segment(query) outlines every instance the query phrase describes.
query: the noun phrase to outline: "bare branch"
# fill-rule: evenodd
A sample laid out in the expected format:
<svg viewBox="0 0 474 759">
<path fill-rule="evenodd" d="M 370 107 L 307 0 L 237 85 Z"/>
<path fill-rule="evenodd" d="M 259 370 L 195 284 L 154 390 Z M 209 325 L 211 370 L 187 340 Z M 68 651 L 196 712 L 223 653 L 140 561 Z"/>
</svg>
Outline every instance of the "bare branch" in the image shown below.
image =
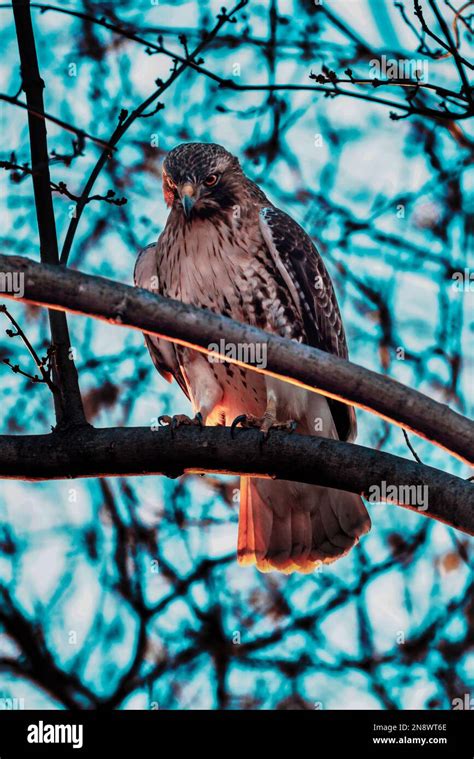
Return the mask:
<svg viewBox="0 0 474 759">
<path fill-rule="evenodd" d="M 40 373 L 41 378 L 36 375 L 32 375 L 23 371 L 18 365 L 12 365 L 9 359 L 4 359 L 4 363 L 9 366 L 15 373 L 19 373 L 36 383 L 42 382 L 46 384 L 54 395 L 59 390 L 51 379 L 52 346 L 48 350 L 46 356 L 41 359 L 40 358 L 23 330 L 15 319 L 10 313 L 4 304 L 0 304 L 0 313 L 4 313 L 17 332 L 7 330 L 7 334 L 11 337 L 20 337 L 31 356 L 36 366 Z"/>
<path fill-rule="evenodd" d="M 463 60 L 452 38 L 449 28 L 440 11 L 435 0 L 429 0 L 430 5 L 444 34 L 449 52 L 452 54 L 456 66 L 462 83 L 462 89 L 472 108 L 474 100 L 473 99 L 472 88 L 465 72 Z"/>
<path fill-rule="evenodd" d="M 414 458 L 418 463 L 422 463 L 421 459 L 420 458 L 416 452 L 405 429 L 403 429 L 403 433 L 406 444 L 412 454 Z"/>
<path fill-rule="evenodd" d="M 102 201 L 114 205 L 120 206 L 127 203 L 127 199 L 123 197 L 115 198 L 115 190 L 109 189 L 105 195 L 95 195 L 88 197 L 84 202 L 80 196 L 71 192 L 63 181 L 59 182 L 50 181 L 50 187 L 52 191 L 61 194 L 76 202 L 82 200 L 83 204 L 85 205 L 93 201 Z M 30 168 L 28 164 L 23 165 L 10 161 L 0 160 L 0 168 L 11 171 L 14 181 L 19 181 L 26 175 L 34 176 L 38 172 L 38 168 L 34 169 Z"/>
</svg>

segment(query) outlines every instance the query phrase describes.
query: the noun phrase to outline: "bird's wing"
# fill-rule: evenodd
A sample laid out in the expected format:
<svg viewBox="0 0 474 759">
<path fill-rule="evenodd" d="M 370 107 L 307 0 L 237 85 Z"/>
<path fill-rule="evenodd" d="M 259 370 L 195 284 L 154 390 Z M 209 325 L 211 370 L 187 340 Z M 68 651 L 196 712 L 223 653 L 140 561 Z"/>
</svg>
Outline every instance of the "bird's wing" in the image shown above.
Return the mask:
<svg viewBox="0 0 474 759">
<path fill-rule="evenodd" d="M 342 320 L 332 282 L 321 257 L 309 236 L 289 215 L 274 207 L 266 207 L 260 210 L 260 225 L 263 237 L 279 272 L 286 284 L 294 302 L 302 317 L 308 344 L 343 358 L 348 358 L 347 344 Z M 354 408 L 328 398 L 340 440 L 354 439 L 356 432 L 356 424 Z"/>
<path fill-rule="evenodd" d="M 170 342 L 145 334 L 145 343 L 148 349 L 155 367 L 164 378 L 170 382 L 174 379 L 189 399 L 189 393 L 178 359 L 175 346 Z M 156 257 L 156 243 L 147 246 L 140 251 L 134 268 L 134 282 L 136 286 L 149 290 L 155 293 L 159 290 Z"/>
</svg>

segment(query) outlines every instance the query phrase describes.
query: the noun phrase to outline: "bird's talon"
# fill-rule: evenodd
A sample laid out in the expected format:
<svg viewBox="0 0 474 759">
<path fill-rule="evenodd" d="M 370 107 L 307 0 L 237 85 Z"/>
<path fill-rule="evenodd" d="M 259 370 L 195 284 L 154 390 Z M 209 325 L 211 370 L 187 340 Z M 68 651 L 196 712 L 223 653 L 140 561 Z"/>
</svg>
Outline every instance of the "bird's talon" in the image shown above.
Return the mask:
<svg viewBox="0 0 474 759">
<path fill-rule="evenodd" d="M 199 411 L 194 418 L 190 418 L 184 414 L 180 414 L 171 416 L 167 415 L 161 415 L 158 419 L 158 423 L 162 426 L 169 426 L 172 435 L 179 426 L 186 425 L 198 425 L 202 429 L 205 427 L 202 415 Z"/>
<path fill-rule="evenodd" d="M 244 428 L 258 428 L 262 435 L 260 445 L 268 439 L 271 429 L 286 431 L 291 434 L 297 429 L 297 422 L 294 420 L 290 420 L 286 422 L 278 422 L 271 416 L 256 417 L 249 415 L 243 414 L 236 417 L 231 424 L 231 435 L 234 439 L 236 429 L 239 424 Z"/>
<path fill-rule="evenodd" d="M 241 424 L 243 425 L 247 420 L 247 416 L 244 414 L 237 416 L 233 421 L 231 425 L 230 431 L 231 437 L 233 440 L 235 437 L 235 431 L 238 425 Z"/>
<path fill-rule="evenodd" d="M 200 429 L 203 429 L 205 425 L 204 426 L 204 421 L 201 412 L 197 412 L 195 415 L 193 422 L 196 423 L 200 426 Z"/>
</svg>

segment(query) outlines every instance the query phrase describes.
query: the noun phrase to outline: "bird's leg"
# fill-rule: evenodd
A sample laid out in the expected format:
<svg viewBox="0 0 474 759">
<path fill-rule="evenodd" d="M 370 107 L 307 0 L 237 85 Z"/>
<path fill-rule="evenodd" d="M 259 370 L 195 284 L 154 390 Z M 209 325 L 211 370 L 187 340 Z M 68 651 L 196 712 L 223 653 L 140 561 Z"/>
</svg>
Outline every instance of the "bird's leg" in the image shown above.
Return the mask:
<svg viewBox="0 0 474 759">
<path fill-rule="evenodd" d="M 269 391 L 267 389 L 267 405 L 262 421 L 260 428 L 261 432 L 267 437 L 271 428 L 272 428 L 277 424 L 276 420 L 277 400 L 275 392 L 273 390 Z"/>
<path fill-rule="evenodd" d="M 292 432 L 297 428 L 297 422 L 293 420 L 289 420 L 285 422 L 277 422 L 276 414 L 277 408 L 277 397 L 274 388 L 267 389 L 267 406 L 264 414 L 261 418 L 251 415 L 243 414 L 234 419 L 231 426 L 231 434 L 233 435 L 236 427 L 240 424 L 244 428 L 258 428 L 263 435 L 263 439 L 267 439 L 271 429 L 282 430 Z"/>
<path fill-rule="evenodd" d="M 159 417 L 159 424 L 170 425 L 172 433 L 180 425 L 196 425 L 202 429 L 207 422 L 208 418 L 222 398 L 223 392 L 222 388 L 218 382 L 209 362 L 204 357 L 197 353 L 189 351 L 185 351 L 182 356 L 182 369 L 195 414 L 194 419 L 182 414 L 171 416 L 164 415 Z"/>
</svg>

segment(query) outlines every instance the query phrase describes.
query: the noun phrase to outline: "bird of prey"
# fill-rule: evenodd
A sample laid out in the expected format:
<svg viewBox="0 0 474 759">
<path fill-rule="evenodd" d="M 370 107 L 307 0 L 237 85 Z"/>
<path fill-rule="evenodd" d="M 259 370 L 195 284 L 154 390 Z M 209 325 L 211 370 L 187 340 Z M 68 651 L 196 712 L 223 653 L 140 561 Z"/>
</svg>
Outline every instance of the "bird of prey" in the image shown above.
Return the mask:
<svg viewBox="0 0 474 759">
<path fill-rule="evenodd" d="M 170 151 L 165 158 L 162 171 L 165 202 L 170 209 L 166 224 L 157 242 L 140 251 L 135 268 L 135 285 L 190 304 L 346 358 L 348 354 L 343 324 L 331 280 L 316 246 L 297 222 L 272 204 L 261 189 L 244 174 L 238 159 L 218 144 L 182 143 Z M 255 564 L 260 571 L 311 572 L 321 563 L 330 563 L 345 555 L 370 528 L 370 518 L 360 496 L 348 492 L 287 481 L 241 477 L 237 559 L 241 565 Z M 265 435 L 273 427 L 295 427 L 297 433 L 353 441 L 356 431 L 355 413 L 351 407 L 277 379 L 228 363 L 211 361 L 204 354 L 146 335 L 146 343 L 157 370 L 170 381 L 174 378 L 193 405 L 195 421 L 211 425 L 229 425 L 238 417 L 259 425 Z M 176 416 L 175 421 L 186 422 L 186 417 Z"/>
</svg>

